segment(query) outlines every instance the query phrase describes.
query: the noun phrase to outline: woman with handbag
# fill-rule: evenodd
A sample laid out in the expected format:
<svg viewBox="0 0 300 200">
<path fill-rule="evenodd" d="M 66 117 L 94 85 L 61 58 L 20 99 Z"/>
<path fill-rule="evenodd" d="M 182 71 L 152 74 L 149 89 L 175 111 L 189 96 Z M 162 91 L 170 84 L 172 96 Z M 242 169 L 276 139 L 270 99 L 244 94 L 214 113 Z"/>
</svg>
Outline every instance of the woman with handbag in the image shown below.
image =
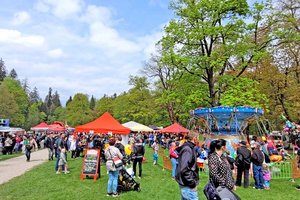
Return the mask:
<svg viewBox="0 0 300 200">
<path fill-rule="evenodd" d="M 109 173 L 108 183 L 107 192 L 107 196 L 111 196 L 116 197 L 120 195 L 117 192 L 118 178 L 119 174 L 119 170 L 120 170 L 117 165 L 118 162 L 123 159 L 123 155 L 121 153 L 119 149 L 114 146 L 116 141 L 115 138 L 110 138 L 108 144 L 109 142 L 109 145 L 107 149 L 105 150 L 106 166 Z"/>
<path fill-rule="evenodd" d="M 240 199 L 236 194 L 231 191 L 235 191 L 235 187 L 234 180 L 232 175 L 232 171 L 228 162 L 225 155 L 226 153 L 226 140 L 220 139 L 219 140 L 215 140 L 211 142 L 210 147 L 210 153 L 208 157 L 208 162 L 210 182 L 209 184 L 210 188 L 207 186 L 205 187 L 204 192 L 208 199 L 221 199 L 226 197 L 227 199 L 234 200 Z M 212 190 L 211 187 L 215 187 Z M 211 192 L 208 191 L 211 190 Z M 210 194 L 213 193 L 215 194 Z"/>
</svg>

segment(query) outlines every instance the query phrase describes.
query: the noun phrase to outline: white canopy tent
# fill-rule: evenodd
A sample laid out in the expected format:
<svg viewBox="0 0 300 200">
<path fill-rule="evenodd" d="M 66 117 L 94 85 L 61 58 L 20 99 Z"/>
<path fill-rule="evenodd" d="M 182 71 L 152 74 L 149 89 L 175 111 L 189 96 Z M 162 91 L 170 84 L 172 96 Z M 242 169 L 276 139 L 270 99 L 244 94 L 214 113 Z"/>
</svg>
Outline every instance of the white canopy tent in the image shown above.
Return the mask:
<svg viewBox="0 0 300 200">
<path fill-rule="evenodd" d="M 154 130 L 149 127 L 139 123 L 132 121 L 128 121 L 130 122 L 127 122 L 123 124 L 122 125 L 128 128 L 132 131 L 137 132 L 153 132 Z"/>
</svg>

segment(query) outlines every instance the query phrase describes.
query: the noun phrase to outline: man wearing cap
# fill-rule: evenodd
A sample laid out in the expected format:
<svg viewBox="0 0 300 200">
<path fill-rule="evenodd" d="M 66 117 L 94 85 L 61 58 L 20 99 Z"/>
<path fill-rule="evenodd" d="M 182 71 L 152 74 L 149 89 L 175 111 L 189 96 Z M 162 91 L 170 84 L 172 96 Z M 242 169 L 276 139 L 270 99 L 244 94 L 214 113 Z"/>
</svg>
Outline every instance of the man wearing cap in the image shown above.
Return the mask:
<svg viewBox="0 0 300 200">
<path fill-rule="evenodd" d="M 254 143 L 255 147 L 252 153 L 251 157 L 251 161 L 253 164 L 253 174 L 255 182 L 255 186 L 254 189 L 264 189 L 264 181 L 263 177 L 262 166 L 264 159 L 264 157 L 262 152 L 260 149 L 260 144 L 257 142 Z"/>
<path fill-rule="evenodd" d="M 236 163 L 235 161 L 237 168 L 237 173 L 236 186 L 241 186 L 242 180 L 242 176 L 244 172 L 244 188 L 248 188 L 249 184 L 249 172 L 251 160 L 251 151 L 245 146 L 247 145 L 246 141 L 240 141 L 239 146 L 239 147 L 237 150 Z"/>
</svg>

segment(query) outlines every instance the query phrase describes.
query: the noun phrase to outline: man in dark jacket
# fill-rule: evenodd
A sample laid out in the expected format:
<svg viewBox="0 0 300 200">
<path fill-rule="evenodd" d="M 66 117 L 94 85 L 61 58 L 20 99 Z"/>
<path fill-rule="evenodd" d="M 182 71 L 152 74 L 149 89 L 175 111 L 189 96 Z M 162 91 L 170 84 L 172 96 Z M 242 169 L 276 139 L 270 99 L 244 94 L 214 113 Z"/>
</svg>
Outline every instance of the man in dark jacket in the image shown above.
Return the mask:
<svg viewBox="0 0 300 200">
<path fill-rule="evenodd" d="M 54 142 L 55 142 L 53 138 L 53 134 L 51 133 L 45 137 L 44 141 L 44 145 L 47 149 L 48 147 L 48 158 L 49 160 L 53 160 L 54 150 Z"/>
<path fill-rule="evenodd" d="M 138 162 L 139 165 L 139 173 L 138 178 L 141 178 L 142 174 L 142 164 L 143 158 L 145 151 L 143 144 L 142 139 L 137 139 L 136 143 L 134 144 L 133 151 L 133 170 L 135 177 L 136 175 L 136 166 Z"/>
<path fill-rule="evenodd" d="M 182 199 L 191 200 L 198 200 L 198 197 L 197 186 L 199 183 L 198 167 L 196 162 L 197 156 L 195 147 L 198 142 L 198 133 L 194 132 L 190 132 L 188 136 L 186 138 L 186 142 L 181 146 L 176 149 L 176 150 L 178 154 L 178 164 L 176 170 L 176 174 L 175 178 L 179 185 L 181 191 L 181 195 Z"/>
<path fill-rule="evenodd" d="M 260 149 L 260 144 L 257 142 L 255 142 L 254 145 L 254 149 L 252 153 L 251 160 L 253 164 L 253 172 L 255 183 L 255 189 L 264 189 L 264 185 L 263 187 L 264 182 L 262 169 L 262 165 L 264 160 L 264 157 L 262 152 Z"/>
<path fill-rule="evenodd" d="M 240 144 L 240 146 L 237 150 L 237 154 L 235 163 L 237 167 L 237 173 L 236 186 L 241 186 L 243 171 L 244 173 L 244 188 L 248 188 L 249 184 L 249 172 L 251 160 L 251 151 L 245 146 L 247 145 L 246 141 L 242 141 L 238 144 Z"/>
</svg>

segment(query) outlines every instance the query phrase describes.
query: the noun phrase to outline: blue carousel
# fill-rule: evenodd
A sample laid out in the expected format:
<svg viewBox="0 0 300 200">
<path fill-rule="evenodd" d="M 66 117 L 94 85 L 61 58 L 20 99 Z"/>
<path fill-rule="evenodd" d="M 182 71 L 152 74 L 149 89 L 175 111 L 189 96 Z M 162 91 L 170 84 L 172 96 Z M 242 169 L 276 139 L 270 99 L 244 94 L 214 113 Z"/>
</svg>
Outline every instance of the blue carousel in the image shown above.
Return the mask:
<svg viewBox="0 0 300 200">
<path fill-rule="evenodd" d="M 259 108 L 255 108 L 244 106 L 235 107 L 223 106 L 208 108 L 198 108 L 194 110 L 190 113 L 193 117 L 193 119 L 201 122 L 205 127 L 204 136 L 206 145 L 209 146 L 211 141 L 215 139 L 225 139 L 227 142 L 227 148 L 231 156 L 235 158 L 235 151 L 239 142 L 239 141 L 247 139 L 245 132 L 244 132 L 249 123 L 253 121 L 258 121 L 259 117 L 263 115 L 263 110 Z"/>
</svg>

